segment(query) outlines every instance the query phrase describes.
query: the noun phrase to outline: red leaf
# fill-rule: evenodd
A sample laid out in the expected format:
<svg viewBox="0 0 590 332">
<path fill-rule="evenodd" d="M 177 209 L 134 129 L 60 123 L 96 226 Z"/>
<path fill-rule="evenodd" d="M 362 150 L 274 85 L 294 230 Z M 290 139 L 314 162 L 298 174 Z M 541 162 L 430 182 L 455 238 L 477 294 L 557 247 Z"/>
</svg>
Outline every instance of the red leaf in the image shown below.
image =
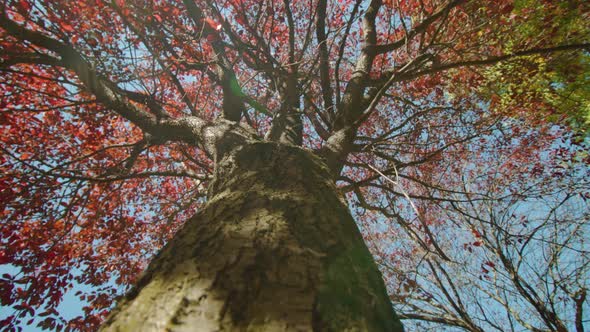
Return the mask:
<svg viewBox="0 0 590 332">
<path fill-rule="evenodd" d="M 71 25 L 67 23 L 62 23 L 60 24 L 62 29 L 67 32 L 72 32 L 74 31 L 74 27 Z"/>
<path fill-rule="evenodd" d="M 23 152 L 21 155 L 21 160 L 27 160 L 31 158 L 33 154 L 28 152 Z"/>
<path fill-rule="evenodd" d="M 10 261 L 9 257 L 8 256 L 5 251 L 0 251 L 0 265 L 9 263 Z"/>
<path fill-rule="evenodd" d="M 28 1 L 24 0 L 19 0 L 18 5 L 18 6 L 22 8 L 25 13 L 29 12 L 30 11 L 32 6 L 31 5 Z"/>
<path fill-rule="evenodd" d="M 205 18 L 204 21 L 213 29 L 217 31 L 221 30 L 222 26 L 222 25 L 213 20 L 209 18 Z"/>
</svg>

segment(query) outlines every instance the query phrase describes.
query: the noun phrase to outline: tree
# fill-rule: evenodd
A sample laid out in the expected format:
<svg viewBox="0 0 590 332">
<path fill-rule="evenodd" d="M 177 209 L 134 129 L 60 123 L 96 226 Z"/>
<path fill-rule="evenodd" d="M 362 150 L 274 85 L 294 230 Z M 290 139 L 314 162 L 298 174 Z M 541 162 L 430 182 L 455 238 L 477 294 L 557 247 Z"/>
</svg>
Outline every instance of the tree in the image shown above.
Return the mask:
<svg viewBox="0 0 590 332">
<path fill-rule="evenodd" d="M 433 187 L 425 194 L 438 202 L 425 204 L 419 201 L 414 202 L 424 218 L 428 220 L 434 236 L 428 239 L 427 233 L 417 227 L 411 228 L 425 241 L 431 238 L 450 259 L 443 260 L 421 248 L 418 241 L 408 241 L 408 237 L 392 222 L 387 228 L 369 232 L 378 264 L 383 267 L 393 300 L 401 318 L 412 319 L 408 327 L 423 331 L 459 330 L 470 331 L 583 331 L 587 321 L 588 300 L 590 251 L 587 244 L 588 232 L 590 186 L 587 181 L 589 171 L 586 163 L 580 163 L 578 158 L 587 155 L 586 151 L 564 144 L 562 136 L 539 147 L 540 155 L 534 158 L 531 150 L 526 150 L 526 157 L 534 162 L 524 162 L 520 151 L 515 151 L 510 143 L 502 142 L 505 138 L 500 132 L 484 138 L 480 144 L 472 144 L 469 152 L 479 165 L 467 162 L 462 165 L 462 180 L 453 187 L 445 186 L 445 192 Z M 474 157 L 482 154 L 477 149 L 493 146 L 486 159 Z M 523 123 L 516 123 L 503 129 L 512 132 Z M 365 204 L 366 209 L 377 211 L 382 208 Z M 532 130 L 526 136 L 537 137 L 538 133 Z M 400 248 L 393 256 L 390 248 Z"/>
<path fill-rule="evenodd" d="M 432 230 L 437 220 L 424 218 L 440 211 L 477 218 L 466 204 L 480 204 L 458 185 L 474 170 L 460 168 L 472 157 L 485 158 L 497 148 L 473 150 L 474 145 L 496 135 L 508 142 L 503 150 L 539 152 L 564 131 L 551 135 L 547 120 L 580 123 L 579 110 L 561 109 L 562 117 L 547 118 L 562 91 L 577 91 L 574 106 L 586 102 L 582 83 L 590 44 L 583 18 L 588 16 L 588 6 L 580 0 L 557 6 L 550 1 L 338 1 L 128 1 L 47 1 L 9 0 L 0 5 L 2 168 L 2 247 L 0 261 L 15 270 L 0 279 L 1 304 L 15 309 L 1 324 L 12 327 L 37 314 L 43 328 L 95 329 L 107 315 L 117 291 L 112 285 L 135 285 L 117 305 L 101 328 L 181 330 L 191 326 L 233 330 L 351 330 L 402 331 L 402 327 L 391 306 L 386 287 L 344 200 L 395 221 L 416 247 L 444 262 L 452 261 Z M 513 87 L 527 88 L 515 70 L 501 65 L 520 62 L 552 64 L 530 68 L 541 75 L 547 67 L 556 75 L 542 77 L 555 84 L 550 98 L 537 98 L 534 85 L 523 98 Z M 74 283 L 95 286 L 90 293 L 81 294 L 86 315 L 66 322 L 56 310 L 64 294 Z M 531 131 L 505 128 L 506 118 L 539 128 L 531 143 Z M 573 22 L 564 34 L 554 22 Z M 359 217 L 361 229 L 370 223 L 370 214 Z M 542 39 L 531 32 L 547 30 Z M 555 65 L 565 60 L 571 67 Z M 539 112 L 522 111 L 534 106 Z"/>
</svg>

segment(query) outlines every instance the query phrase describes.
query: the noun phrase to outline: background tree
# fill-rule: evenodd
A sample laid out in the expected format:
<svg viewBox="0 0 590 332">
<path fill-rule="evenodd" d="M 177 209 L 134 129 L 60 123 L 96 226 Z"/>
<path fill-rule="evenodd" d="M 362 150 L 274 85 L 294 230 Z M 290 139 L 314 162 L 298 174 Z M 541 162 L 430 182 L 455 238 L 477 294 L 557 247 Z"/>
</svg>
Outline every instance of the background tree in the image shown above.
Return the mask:
<svg viewBox="0 0 590 332">
<path fill-rule="evenodd" d="M 402 318 L 413 319 L 408 329 L 430 330 L 505 331 L 582 331 L 587 323 L 588 255 L 588 193 L 588 167 L 577 158 L 588 154 L 564 143 L 561 137 L 548 142 L 549 146 L 540 146 L 536 157 L 532 158 L 530 149 L 522 156 L 498 132 L 472 145 L 468 153 L 480 154 L 476 162 L 464 162 L 462 166 L 462 180 L 451 190 L 442 191 L 432 186 L 427 194 L 434 202 L 423 203 L 419 200 L 413 200 L 422 218 L 427 220 L 434 235 L 431 239 L 425 231 L 417 227 L 411 229 L 425 241 L 433 239 L 450 259 L 445 261 L 429 253 L 394 223 L 381 223 L 369 233 L 378 264 L 383 267 L 393 300 Z M 387 208 L 367 205 L 360 206 L 377 212 Z M 505 126 L 504 131 L 514 131 L 521 123 Z M 495 146 L 482 156 L 477 146 L 484 149 L 488 146 Z M 528 135 L 539 135 L 531 130 Z"/>
<path fill-rule="evenodd" d="M 573 124 L 583 132 L 587 106 L 588 6 L 584 1 L 335 1 L 78 1 L 19 1 L 4 1 L 0 6 L 0 84 L 2 244 L 0 260 L 10 270 L 0 278 L 1 304 L 15 311 L 1 322 L 5 326 L 39 322 L 45 328 L 95 329 L 109 312 L 113 299 L 129 285 L 136 283 L 104 327 L 140 322 L 171 329 L 193 324 L 229 327 L 396 330 L 400 328 L 386 297 L 384 285 L 341 198 L 346 193 L 361 230 L 386 274 L 388 288 L 404 317 L 478 330 L 504 326 L 559 330 L 580 324 L 587 280 L 584 211 L 564 208 L 587 199 L 586 156 L 580 142 L 552 123 Z M 56 312 L 62 296 L 77 283 L 94 287 L 81 295 L 85 315 L 68 321 Z M 525 249 L 542 247 L 554 258 L 543 264 L 519 268 Z M 529 216 L 524 228 L 522 199 L 532 208 L 549 199 L 553 203 Z M 554 303 L 562 296 L 577 313 L 566 317 Z M 482 309 L 484 299 L 505 312 L 505 321 Z M 481 282 L 469 275 L 474 264 L 481 270 Z M 568 225 L 562 233 L 550 233 L 558 223 Z M 466 303 L 462 291 L 481 296 Z M 139 274 L 153 257 L 154 261 L 139 280 Z M 506 310 L 517 301 L 519 311 Z M 568 172 L 556 170 L 569 162 Z"/>
</svg>

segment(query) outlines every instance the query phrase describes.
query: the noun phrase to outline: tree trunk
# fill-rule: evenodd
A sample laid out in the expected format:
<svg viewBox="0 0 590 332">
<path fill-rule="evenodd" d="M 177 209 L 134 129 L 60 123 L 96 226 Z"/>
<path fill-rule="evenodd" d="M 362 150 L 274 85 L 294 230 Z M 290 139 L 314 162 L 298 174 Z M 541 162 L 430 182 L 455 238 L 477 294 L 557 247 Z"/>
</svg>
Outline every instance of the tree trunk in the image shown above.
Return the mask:
<svg viewBox="0 0 590 332">
<path fill-rule="evenodd" d="M 346 206 L 341 199 L 325 164 L 316 156 L 300 148 L 268 142 L 258 142 L 240 146 L 227 154 L 217 163 L 215 179 L 211 184 L 208 203 L 200 212 L 188 221 L 175 237 L 155 258 L 138 284 L 117 307 L 101 328 L 106 331 L 388 331 L 404 331 L 392 308 L 382 278 Z"/>
</svg>

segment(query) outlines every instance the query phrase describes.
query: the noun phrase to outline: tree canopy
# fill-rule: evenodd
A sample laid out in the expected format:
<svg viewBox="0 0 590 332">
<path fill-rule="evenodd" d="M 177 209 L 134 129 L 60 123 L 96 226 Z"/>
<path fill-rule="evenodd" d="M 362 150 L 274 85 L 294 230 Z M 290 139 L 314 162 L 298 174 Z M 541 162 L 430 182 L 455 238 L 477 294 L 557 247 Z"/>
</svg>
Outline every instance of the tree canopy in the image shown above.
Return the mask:
<svg viewBox="0 0 590 332">
<path fill-rule="evenodd" d="M 590 4 L 586 1 L 510 0 L 339 0 L 104 1 L 6 0 L 0 6 L 0 263 L 5 272 L 0 278 L 0 303 L 11 311 L 0 322 L 7 329 L 33 323 L 45 328 L 95 329 L 106 316 L 115 299 L 130 287 L 155 253 L 167 243 L 183 223 L 206 203 L 215 163 L 211 137 L 221 130 L 251 130 L 259 138 L 300 146 L 318 153 L 329 167 L 385 277 L 392 300 L 401 317 L 426 327 L 456 327 L 471 331 L 538 329 L 562 330 L 582 326 L 589 279 L 588 214 L 590 163 L 586 136 L 590 115 Z M 76 295 L 85 304 L 79 317 L 64 318 L 58 310 L 65 293 L 84 285 Z"/>
</svg>

